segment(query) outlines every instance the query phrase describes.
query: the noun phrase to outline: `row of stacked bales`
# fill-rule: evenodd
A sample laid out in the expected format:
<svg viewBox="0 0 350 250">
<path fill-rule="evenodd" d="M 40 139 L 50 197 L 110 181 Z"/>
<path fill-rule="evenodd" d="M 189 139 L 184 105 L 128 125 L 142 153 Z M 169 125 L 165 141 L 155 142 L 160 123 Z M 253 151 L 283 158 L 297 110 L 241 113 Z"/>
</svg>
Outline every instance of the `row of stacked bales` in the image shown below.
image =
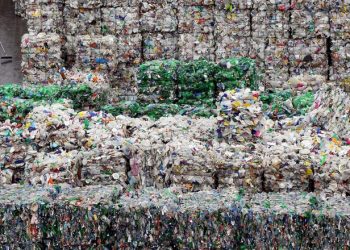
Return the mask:
<svg viewBox="0 0 350 250">
<path fill-rule="evenodd" d="M 141 65 L 138 76 L 139 84 L 139 98 L 141 101 L 155 103 L 175 103 L 183 105 L 201 106 L 199 105 L 211 106 L 215 103 L 216 97 L 220 91 L 224 91 L 228 89 L 247 87 L 257 89 L 260 82 L 260 78 L 255 65 L 255 61 L 247 58 L 233 58 L 224 60 L 217 64 L 213 62 L 205 60 L 197 60 L 186 62 L 175 60 L 160 60 L 148 62 Z"/>
<path fill-rule="evenodd" d="M 176 186 L 192 191 L 233 186 L 254 192 L 269 191 L 313 191 L 327 194 L 348 194 L 350 190 L 349 185 L 349 132 L 344 118 L 347 111 L 346 106 L 348 95 L 340 89 L 330 90 L 323 88 L 315 96 L 309 92 L 302 93 L 289 99 L 295 110 L 311 109 L 306 114 L 273 120 L 266 116 L 263 111 L 263 102 L 268 105 L 280 105 L 262 99 L 260 92 L 244 89 L 227 91 L 220 96 L 220 112 L 218 118 L 190 118 L 185 116 L 165 117 L 155 121 L 145 118 L 116 117 L 103 112 L 83 111 L 79 112 L 72 110 L 70 102 L 65 102 L 35 107 L 25 118 L 19 119 L 14 124 L 7 120 L 1 124 L 1 169 L 0 174 L 2 183 L 29 183 L 35 185 L 49 185 L 67 183 L 74 185 L 88 185 L 102 183 L 116 183 L 138 189 L 147 186 L 167 187 Z"/>
<path fill-rule="evenodd" d="M 219 192 L 213 191 L 205 191 L 183 194 L 176 189 L 166 189 L 162 191 L 147 189 L 141 194 L 130 192 L 121 196 L 119 186 L 108 186 L 93 186 L 81 188 L 72 188 L 65 186 L 57 186 L 45 189 L 33 188 L 24 189 L 17 186 L 8 187 L 1 190 L 1 200 L 0 213 L 3 222 L 0 226 L 1 234 L 0 241 L 1 245 L 8 248 L 41 248 L 45 246 L 55 247 L 80 248 L 92 247 L 97 248 L 152 248 L 163 247 L 171 249 L 186 248 L 192 249 L 203 248 L 268 248 L 272 246 L 279 248 L 343 248 L 349 245 L 347 232 L 349 228 L 349 199 L 345 197 L 336 197 L 327 199 L 311 194 L 296 193 L 282 194 L 263 194 L 249 195 L 234 189 Z"/>
<path fill-rule="evenodd" d="M 234 90 L 223 93 L 220 97 L 220 107 L 218 121 L 217 132 L 219 139 L 232 145 L 239 144 L 248 145 L 252 147 L 249 152 L 254 156 L 261 160 L 258 168 L 250 169 L 250 176 L 262 177 L 259 183 L 262 190 L 275 192 L 292 190 L 317 191 L 321 190 L 328 195 L 341 190 L 345 195 L 349 191 L 349 166 L 347 162 L 349 155 L 349 131 L 346 127 L 348 110 L 346 104 L 349 97 L 347 93 L 335 86 L 326 85 L 314 94 L 307 90 L 302 91 L 296 96 L 292 93 L 274 93 L 273 99 L 280 98 L 280 100 L 271 102 L 266 99 L 265 93 L 259 98 L 260 93 L 249 90 Z M 283 109 L 288 107 L 291 117 L 285 117 L 271 116 L 272 121 L 262 114 L 269 114 L 261 108 L 268 104 L 272 109 Z M 246 175 L 246 171 L 241 170 L 241 176 Z M 249 177 L 249 182 L 256 180 Z M 227 171 L 226 177 L 230 176 Z"/>
<path fill-rule="evenodd" d="M 56 33 L 61 36 L 61 46 L 56 47 L 64 61 L 57 63 L 83 70 L 97 70 L 102 63 L 103 68 L 108 65 L 108 77 L 113 87 L 117 87 L 119 95 L 126 99 L 131 98 L 137 92 L 136 73 L 138 66 L 145 61 L 161 59 L 175 59 L 184 60 L 203 59 L 218 61 L 225 58 L 247 56 L 256 60 L 258 65 L 264 72 L 266 84 L 275 87 L 292 76 L 306 73 L 317 74 L 336 80 L 347 80 L 347 44 L 348 30 L 346 26 L 346 20 L 349 14 L 348 2 L 336 1 L 331 3 L 323 2 L 291 1 L 250 1 L 246 3 L 231 1 L 163 1 L 159 2 L 149 1 L 105 1 L 99 0 L 83 3 L 70 0 L 45 1 L 33 0 L 28 5 L 26 16 L 30 31 L 36 34 L 40 32 Z M 87 66 L 84 59 L 96 53 L 90 54 L 91 50 L 98 50 L 98 54 L 104 54 L 105 57 L 94 58 L 99 65 Z M 113 36 L 111 49 L 114 53 L 112 59 L 110 53 L 95 41 L 105 41 L 104 36 Z M 89 34 L 91 47 L 88 51 L 82 40 L 86 40 Z"/>
<path fill-rule="evenodd" d="M 174 60 L 158 60 L 145 63 L 139 67 L 138 76 L 138 93 L 135 100 L 118 102 L 114 94 L 110 92 L 109 78 L 105 77 L 114 61 L 110 56 L 113 50 L 110 46 L 113 40 L 113 36 L 104 36 L 97 40 L 92 41 L 90 36 L 84 36 L 80 42 L 82 46 L 80 65 L 91 69 L 96 68 L 100 71 L 80 71 L 78 65 L 70 70 L 60 69 L 53 63 L 55 55 L 51 56 L 51 42 L 50 38 L 41 33 L 38 37 L 27 35 L 23 37 L 23 44 L 31 44 L 38 40 L 36 50 L 38 54 L 28 54 L 28 62 L 25 66 L 32 75 L 33 82 L 38 76 L 38 70 L 44 70 L 47 74 L 54 73 L 55 78 L 48 82 L 42 82 L 50 85 L 44 86 L 33 85 L 26 87 L 21 87 L 14 85 L 3 86 L 0 91 L 0 97 L 4 101 L 2 119 L 8 118 L 13 121 L 22 118 L 35 106 L 44 102 L 48 103 L 58 102 L 64 98 L 73 100 L 74 108 L 83 109 L 105 110 L 115 115 L 127 114 L 133 117 L 145 115 L 156 118 L 173 114 L 209 116 L 214 115 L 216 97 L 220 91 L 234 88 L 247 87 L 257 89 L 260 82 L 260 76 L 255 66 L 255 61 L 248 58 L 233 58 L 224 60 L 217 64 L 206 60 L 197 60 L 189 62 Z M 52 70 L 48 72 L 38 66 L 30 68 L 38 57 L 47 59 L 46 63 L 52 63 Z M 13 109 L 17 105 L 19 109 L 11 111 L 4 110 Z"/>
</svg>

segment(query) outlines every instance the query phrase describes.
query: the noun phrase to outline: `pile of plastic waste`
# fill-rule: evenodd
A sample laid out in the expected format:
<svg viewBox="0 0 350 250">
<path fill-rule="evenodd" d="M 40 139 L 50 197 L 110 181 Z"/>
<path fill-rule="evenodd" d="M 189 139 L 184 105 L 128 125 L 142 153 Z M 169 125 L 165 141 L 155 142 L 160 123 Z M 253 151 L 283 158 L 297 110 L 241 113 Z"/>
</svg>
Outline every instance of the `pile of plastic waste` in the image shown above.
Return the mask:
<svg viewBox="0 0 350 250">
<path fill-rule="evenodd" d="M 0 87 L 0 210 L 0 244 L 6 248 L 141 248 L 198 249 L 225 248 L 246 249 L 265 248 L 336 249 L 349 247 L 348 227 L 350 183 L 349 84 L 348 43 L 349 33 L 349 5 L 348 1 L 258 0 L 249 1 L 197 0 L 160 1 L 70 0 L 15 0 L 17 14 L 26 18 L 29 32 L 22 39 L 22 68 L 25 84 L 46 84 L 50 86 L 25 86 L 8 85 Z M 336 80 L 338 83 L 327 83 L 326 79 Z M 262 69 L 262 75 L 257 71 L 256 66 Z"/>
<path fill-rule="evenodd" d="M 219 91 L 223 91 L 228 89 L 246 87 L 257 89 L 261 79 L 259 77 L 254 60 L 247 58 L 233 58 L 224 60 L 217 64 L 207 60 L 198 60 L 186 62 L 175 60 L 161 60 L 148 62 L 141 65 L 138 75 L 139 83 L 139 98 L 144 101 L 156 103 L 173 103 L 193 105 L 197 106 L 201 104 L 212 106 L 214 103 Z"/>
<path fill-rule="evenodd" d="M 54 33 L 41 33 L 37 35 L 32 33 L 26 34 L 22 37 L 21 51 L 22 55 L 22 70 L 24 77 L 24 81 L 29 83 L 44 84 L 52 84 L 58 81 L 60 81 L 61 77 L 59 73 L 59 70 L 62 64 L 61 38 L 58 34 Z"/>
<path fill-rule="evenodd" d="M 184 194 L 176 188 L 157 190 L 148 187 L 141 192 L 129 191 L 122 195 L 118 185 L 103 185 L 72 188 L 66 185 L 57 185 L 47 188 L 30 187 L 24 188 L 18 185 L 12 185 L 0 190 L 1 203 L 0 212 L 3 222 L 0 226 L 2 233 L 0 241 L 3 246 L 10 248 L 32 248 L 45 246 L 74 248 L 79 247 L 132 248 L 156 248 L 162 246 L 170 249 L 185 248 L 254 248 L 261 247 L 268 248 L 272 246 L 290 248 L 298 247 L 307 248 L 341 248 L 348 245 L 349 215 L 349 199 L 345 197 L 334 197 L 326 199 L 316 195 L 291 192 L 287 194 L 258 194 L 250 195 L 232 188 L 220 191 L 203 191 Z"/>
<path fill-rule="evenodd" d="M 121 185 L 130 186 L 137 189 L 149 186 L 166 187 L 177 186 L 187 191 L 204 190 L 221 187 L 233 186 L 254 191 L 314 191 L 328 195 L 332 193 L 346 194 L 349 190 L 347 183 L 350 178 L 347 161 L 349 146 L 349 137 L 346 125 L 346 106 L 348 94 L 340 88 L 325 83 L 315 94 L 307 88 L 294 93 L 293 88 L 278 101 L 279 92 L 269 95 L 247 89 L 237 89 L 222 93 L 219 98 L 219 111 L 217 117 L 206 118 L 179 116 L 160 117 L 163 111 L 152 109 L 148 105 L 148 112 L 160 119 L 154 121 L 146 116 L 135 118 L 124 116 L 116 116 L 100 111 L 81 111 L 72 109 L 74 104 L 79 106 L 83 100 L 79 95 L 90 89 L 59 88 L 43 87 L 40 95 L 21 88 L 13 89 L 4 87 L 3 91 L 8 95 L 25 97 L 31 95 L 32 99 L 38 101 L 45 100 L 44 96 L 67 97 L 72 96 L 72 100 L 36 106 L 20 119 L 15 122 L 8 120 L 2 123 L 1 136 L 3 142 L 1 155 L 3 183 L 16 183 L 23 182 L 39 185 L 49 185 L 57 183 L 69 183 L 73 185 L 86 185 L 117 182 Z M 136 113 L 139 107 L 134 104 L 125 108 Z M 284 112 L 287 105 L 291 106 L 290 111 Z M 338 121 L 338 126 L 333 127 L 333 122 Z"/>
<path fill-rule="evenodd" d="M 194 1 L 156 2 L 152 0 L 108 1 L 101 0 L 84 2 L 73 0 L 14 0 L 17 14 L 24 17 L 27 21 L 30 43 L 24 44 L 23 49 L 28 51 L 22 61 L 25 79 L 30 82 L 37 81 L 49 83 L 59 81 L 56 66 L 73 67 L 83 72 L 91 68 L 101 70 L 109 79 L 112 86 L 116 88 L 120 97 L 126 99 L 136 95 L 135 89 L 137 85 L 136 72 L 139 65 L 150 60 L 175 59 L 186 61 L 201 59 L 216 61 L 232 57 L 248 57 L 255 60 L 262 72 L 264 82 L 277 87 L 293 76 L 307 74 L 318 74 L 337 81 L 348 81 L 347 42 L 350 32 L 346 21 L 349 17 L 349 2 L 338 0 L 331 3 L 325 1 L 311 2 L 295 0 L 267 1 L 256 0 L 245 3 L 241 1 Z M 50 51 L 42 49 L 38 52 L 36 43 L 40 44 L 44 36 Z M 35 66 L 29 62 L 44 57 L 50 58 L 41 62 L 40 66 Z M 51 62 L 52 58 L 57 58 L 54 66 Z"/>
</svg>

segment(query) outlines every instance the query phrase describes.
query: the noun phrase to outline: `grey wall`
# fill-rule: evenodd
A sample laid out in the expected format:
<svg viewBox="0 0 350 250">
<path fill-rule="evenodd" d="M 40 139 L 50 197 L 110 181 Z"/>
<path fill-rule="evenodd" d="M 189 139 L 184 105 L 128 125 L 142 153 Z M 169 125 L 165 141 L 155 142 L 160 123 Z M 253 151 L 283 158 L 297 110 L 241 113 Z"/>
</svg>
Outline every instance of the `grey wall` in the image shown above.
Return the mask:
<svg viewBox="0 0 350 250">
<path fill-rule="evenodd" d="M 22 81 L 21 68 L 21 57 L 20 48 L 21 36 L 27 31 L 26 26 L 26 21 L 15 15 L 14 8 L 14 3 L 10 0 L 0 0 L 0 39 L 8 55 L 10 55 L 14 57 L 12 62 L 4 64 L 0 64 L 0 84 L 13 82 L 18 83 Z M 2 49 L 0 49 L 0 54 L 3 55 Z"/>
</svg>

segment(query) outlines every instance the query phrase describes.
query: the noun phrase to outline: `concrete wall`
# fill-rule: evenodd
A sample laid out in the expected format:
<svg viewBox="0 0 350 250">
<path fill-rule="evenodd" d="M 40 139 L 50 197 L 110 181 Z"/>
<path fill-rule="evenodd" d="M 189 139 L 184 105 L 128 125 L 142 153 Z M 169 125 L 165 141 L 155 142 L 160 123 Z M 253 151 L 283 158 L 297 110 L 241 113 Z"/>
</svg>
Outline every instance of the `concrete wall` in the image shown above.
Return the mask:
<svg viewBox="0 0 350 250">
<path fill-rule="evenodd" d="M 14 3 L 10 0 L 0 0 L 0 41 L 3 45 L 5 50 L 8 55 L 13 56 L 13 61 L 1 60 L 0 69 L 0 84 L 7 83 L 19 83 L 22 81 L 21 68 L 21 62 L 22 60 L 20 50 L 20 43 L 22 35 L 27 32 L 26 26 L 26 22 L 19 17 L 14 15 Z M 4 55 L 2 50 L 0 47 L 0 55 L 3 56 Z"/>
</svg>

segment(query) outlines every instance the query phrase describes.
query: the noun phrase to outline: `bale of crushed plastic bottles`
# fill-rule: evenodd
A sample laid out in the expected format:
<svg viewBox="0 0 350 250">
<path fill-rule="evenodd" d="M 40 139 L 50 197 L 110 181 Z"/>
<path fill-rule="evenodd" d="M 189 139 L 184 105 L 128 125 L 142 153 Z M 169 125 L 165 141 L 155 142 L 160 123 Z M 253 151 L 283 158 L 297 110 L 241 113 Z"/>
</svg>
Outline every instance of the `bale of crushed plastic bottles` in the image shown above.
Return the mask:
<svg viewBox="0 0 350 250">
<path fill-rule="evenodd" d="M 161 191 L 147 188 L 141 193 L 130 191 L 123 195 L 121 186 L 92 186 L 81 188 L 73 188 L 68 185 L 57 185 L 47 188 L 23 187 L 16 185 L 0 190 L 1 197 L 0 214 L 2 218 L 0 244 L 8 248 L 31 248 L 44 246 L 76 248 L 92 247 L 117 248 L 141 248 L 164 247 L 172 249 L 187 248 L 268 248 L 272 246 L 283 248 L 312 248 L 323 249 L 331 247 L 340 248 L 349 246 L 347 231 L 349 230 L 349 199 L 345 197 L 336 197 L 324 199 L 314 194 L 293 193 L 283 194 L 262 194 L 250 195 L 238 190 L 232 189 L 221 191 L 205 191 L 184 194 L 176 188 L 168 188 Z"/>
</svg>

